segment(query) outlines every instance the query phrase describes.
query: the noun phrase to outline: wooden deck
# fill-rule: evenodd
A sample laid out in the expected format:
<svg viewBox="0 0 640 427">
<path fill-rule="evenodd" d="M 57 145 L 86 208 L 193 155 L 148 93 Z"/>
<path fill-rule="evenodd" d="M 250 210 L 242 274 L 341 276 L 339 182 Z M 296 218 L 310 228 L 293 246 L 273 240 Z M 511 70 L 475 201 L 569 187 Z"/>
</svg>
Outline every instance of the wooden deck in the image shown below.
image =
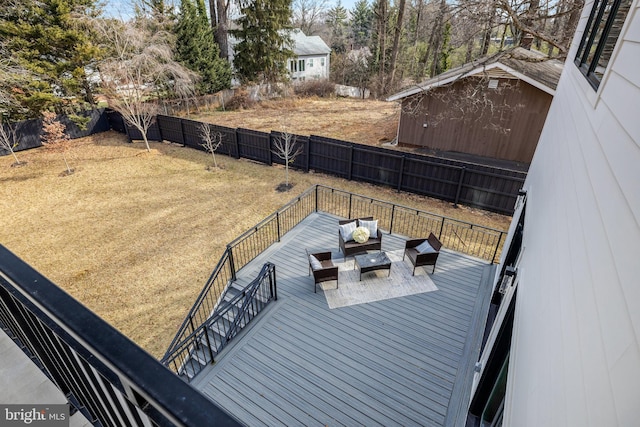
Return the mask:
<svg viewBox="0 0 640 427">
<path fill-rule="evenodd" d="M 250 281 L 267 260 L 276 265 L 278 299 L 218 357 L 217 363 L 203 371 L 191 384 L 246 424 L 252 426 L 310 426 L 361 425 L 365 426 L 464 425 L 472 375 L 489 300 L 491 278 L 495 269 L 485 261 L 445 251 L 440 256 L 433 279 L 439 290 L 403 297 L 329 310 L 323 291 L 313 292 L 313 279 L 309 276 L 305 250 L 332 250 L 338 259 L 337 217 L 316 213 L 307 218 L 287 235 L 239 272 L 239 281 Z M 404 239 L 398 236 L 383 234 L 383 250 L 388 251 L 404 248 Z M 415 274 L 426 274 L 421 268 Z"/>
</svg>

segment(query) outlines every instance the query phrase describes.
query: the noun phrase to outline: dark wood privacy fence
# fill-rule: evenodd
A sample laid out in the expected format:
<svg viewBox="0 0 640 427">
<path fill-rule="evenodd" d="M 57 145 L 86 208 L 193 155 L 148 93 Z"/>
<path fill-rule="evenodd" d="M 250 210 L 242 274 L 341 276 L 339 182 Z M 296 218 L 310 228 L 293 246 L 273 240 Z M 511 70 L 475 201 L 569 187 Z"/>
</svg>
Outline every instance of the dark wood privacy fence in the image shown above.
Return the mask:
<svg viewBox="0 0 640 427">
<path fill-rule="evenodd" d="M 102 109 L 98 109 L 81 113 L 77 115 L 90 118 L 85 130 L 80 129 L 68 116 L 64 115 L 57 116 L 61 123 L 65 124 L 66 128 L 65 133 L 72 139 L 79 138 L 97 133 L 108 131 L 113 128 L 120 132 L 125 132 L 125 128 L 121 116 L 108 110 Z M 16 152 L 41 146 L 42 119 L 32 119 L 15 123 L 17 139 L 19 143 L 14 149 Z M 0 146 L 0 156 L 9 154 L 8 150 Z M 116 117 L 110 118 L 112 116 Z"/>
<path fill-rule="evenodd" d="M 512 214 L 517 194 L 524 181 L 526 173 L 436 157 L 406 153 L 390 149 L 365 145 L 313 135 L 309 136 L 292 135 L 303 151 L 290 166 L 305 171 L 313 170 L 349 179 L 393 187 L 398 190 L 419 194 L 506 214 Z M 274 154 L 274 142 L 283 135 L 275 130 L 269 133 L 240 128 L 236 129 L 214 124 L 207 124 L 213 132 L 220 133 L 223 143 L 216 152 L 236 158 L 244 158 L 267 164 L 284 164 L 284 160 Z M 148 139 L 159 141 L 166 140 L 203 151 L 201 132 L 202 122 L 175 117 L 159 115 L 147 133 Z M 101 109 L 83 113 L 91 118 L 86 130 L 80 130 L 68 117 L 60 116 L 61 121 L 67 125 L 67 133 L 72 139 L 112 129 L 127 134 L 132 141 L 142 139 L 141 133 L 123 120 L 121 115 L 110 110 Z M 20 143 L 16 151 L 40 146 L 41 120 L 37 119 L 19 123 L 18 132 Z M 9 153 L 0 149 L 0 155 Z"/>
<path fill-rule="evenodd" d="M 393 187 L 400 191 L 405 191 L 506 214 L 512 214 L 518 191 L 523 184 L 526 174 L 522 172 L 436 157 L 426 156 L 379 147 L 375 147 L 313 135 L 309 136 L 294 135 L 296 143 L 302 148 L 302 152 L 290 166 L 305 171 L 313 170 L 349 179 Z M 237 158 L 246 158 L 269 165 L 285 163 L 274 152 L 274 141 L 282 136 L 279 132 L 263 132 L 241 128 L 231 128 L 219 125 L 209 124 L 212 130 L 222 135 L 223 143 L 217 152 Z M 202 150 L 201 122 L 175 117 L 159 115 L 147 135 L 153 140 L 165 140 Z M 125 130 L 131 139 L 141 139 L 140 132 L 126 125 Z M 117 128 L 115 122 L 112 127 Z"/>
</svg>

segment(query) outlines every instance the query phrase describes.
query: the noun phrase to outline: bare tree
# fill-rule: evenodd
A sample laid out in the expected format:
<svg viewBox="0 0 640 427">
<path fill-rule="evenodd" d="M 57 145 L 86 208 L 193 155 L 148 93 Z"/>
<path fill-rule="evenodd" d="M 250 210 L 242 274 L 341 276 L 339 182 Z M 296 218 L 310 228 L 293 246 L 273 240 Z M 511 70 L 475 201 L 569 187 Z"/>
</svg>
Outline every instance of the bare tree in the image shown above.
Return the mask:
<svg viewBox="0 0 640 427">
<path fill-rule="evenodd" d="M 294 0 L 292 4 L 294 25 L 300 28 L 305 35 L 315 35 L 317 32 L 317 28 L 323 21 L 329 4 L 329 0 Z"/>
<path fill-rule="evenodd" d="M 147 132 L 159 111 L 158 99 L 169 95 L 186 98 L 194 93 L 195 74 L 173 60 L 169 34 L 162 31 L 153 32 L 144 23 L 126 22 L 111 19 L 96 21 L 104 46 L 108 53 L 106 59 L 98 64 L 101 81 L 101 89 L 111 108 L 119 112 L 129 124 L 139 130 L 146 145 L 146 149 L 150 151 Z"/>
<path fill-rule="evenodd" d="M 19 139 L 17 135 L 17 125 L 5 124 L 0 123 L 0 147 L 7 149 L 11 153 L 15 160 L 14 166 L 18 166 L 22 164 L 17 157 L 13 149 L 19 145 Z"/>
<path fill-rule="evenodd" d="M 219 132 L 214 132 L 209 124 L 203 123 L 200 126 L 199 134 L 203 141 L 200 145 L 208 152 L 212 154 L 214 166 L 217 170 L 218 167 L 215 155 L 215 151 L 219 148 L 222 143 L 222 134 Z"/>
<path fill-rule="evenodd" d="M 71 143 L 69 137 L 65 132 L 66 126 L 60 122 L 54 112 L 46 111 L 43 114 L 43 132 L 41 139 L 44 146 L 48 149 L 62 154 L 65 165 L 67 169 L 66 174 L 69 175 L 73 173 L 73 169 L 71 169 L 67 160 L 66 153 L 70 147 Z"/>
<path fill-rule="evenodd" d="M 299 154 L 300 155 L 303 151 L 303 147 L 296 141 L 296 137 L 287 131 L 282 131 L 280 137 L 275 138 L 274 143 L 274 149 L 271 151 L 277 156 L 284 161 L 285 169 L 285 176 L 284 191 L 288 191 L 292 187 L 289 182 L 289 164 L 293 163 Z"/>
</svg>

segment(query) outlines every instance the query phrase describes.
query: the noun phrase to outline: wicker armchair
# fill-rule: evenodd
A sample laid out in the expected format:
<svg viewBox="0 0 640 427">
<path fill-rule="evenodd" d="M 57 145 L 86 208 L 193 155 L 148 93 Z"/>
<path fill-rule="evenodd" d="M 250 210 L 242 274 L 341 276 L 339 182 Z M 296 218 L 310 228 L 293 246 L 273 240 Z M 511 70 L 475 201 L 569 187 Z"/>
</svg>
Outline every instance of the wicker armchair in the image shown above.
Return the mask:
<svg viewBox="0 0 640 427">
<path fill-rule="evenodd" d="M 414 239 L 408 240 L 405 245 L 403 260 L 407 255 L 413 266 L 413 274 L 414 276 L 416 267 L 422 266 L 433 265 L 432 275 L 434 273 L 436 264 L 442 244 L 434 234 L 431 232 L 428 238 Z M 428 242 L 435 252 L 425 253 L 419 252 L 416 248 L 425 241 L 429 241 Z"/>
<path fill-rule="evenodd" d="M 338 267 L 333 264 L 331 260 L 331 252 L 324 252 L 310 253 L 306 250 L 309 267 L 309 276 L 313 272 L 314 282 L 314 293 L 317 292 L 317 284 L 323 282 L 335 280 L 337 289 L 339 285 L 338 280 Z M 314 266 L 311 257 L 315 257 L 319 261 L 320 265 Z"/>
</svg>

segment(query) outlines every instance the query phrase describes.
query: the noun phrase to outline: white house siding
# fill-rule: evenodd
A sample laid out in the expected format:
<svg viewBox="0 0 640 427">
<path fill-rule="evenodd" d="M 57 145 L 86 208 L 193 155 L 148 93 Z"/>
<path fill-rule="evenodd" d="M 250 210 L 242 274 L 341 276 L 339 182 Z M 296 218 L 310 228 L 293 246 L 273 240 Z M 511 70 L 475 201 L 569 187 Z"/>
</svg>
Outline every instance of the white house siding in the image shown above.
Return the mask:
<svg viewBox="0 0 640 427">
<path fill-rule="evenodd" d="M 316 56 L 297 57 L 296 59 L 291 59 L 289 63 L 289 71 L 293 80 L 325 79 L 329 77 L 329 55 L 320 55 Z M 294 61 L 298 64 L 301 60 L 305 61 L 305 70 L 303 71 L 293 71 L 291 67 L 291 62 Z M 325 65 L 321 65 L 323 60 Z"/>
<path fill-rule="evenodd" d="M 519 282 L 507 387 L 504 426 L 638 426 L 640 422 L 640 10 L 635 0 L 606 74 L 597 93 L 572 62 L 593 2 L 585 4 L 579 31 L 575 38 L 524 186 L 528 192 L 522 257 L 518 271 Z"/>
</svg>

